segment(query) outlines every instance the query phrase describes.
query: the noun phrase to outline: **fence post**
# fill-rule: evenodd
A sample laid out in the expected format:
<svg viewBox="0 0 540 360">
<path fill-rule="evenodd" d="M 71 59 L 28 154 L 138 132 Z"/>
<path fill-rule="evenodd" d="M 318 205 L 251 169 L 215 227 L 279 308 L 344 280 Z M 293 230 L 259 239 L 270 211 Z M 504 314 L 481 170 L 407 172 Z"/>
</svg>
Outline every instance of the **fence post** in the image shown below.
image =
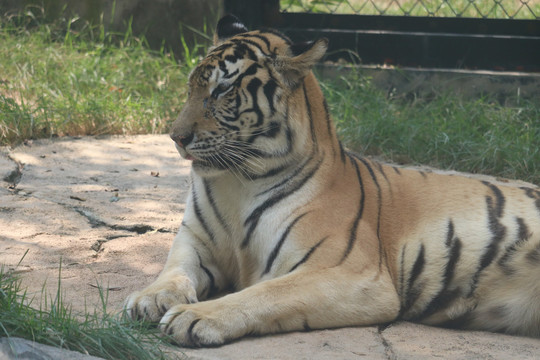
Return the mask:
<svg viewBox="0 0 540 360">
<path fill-rule="evenodd" d="M 224 0 L 224 8 L 226 14 L 234 14 L 251 30 L 266 26 L 268 27 L 275 26 L 280 21 L 279 0 Z"/>
</svg>

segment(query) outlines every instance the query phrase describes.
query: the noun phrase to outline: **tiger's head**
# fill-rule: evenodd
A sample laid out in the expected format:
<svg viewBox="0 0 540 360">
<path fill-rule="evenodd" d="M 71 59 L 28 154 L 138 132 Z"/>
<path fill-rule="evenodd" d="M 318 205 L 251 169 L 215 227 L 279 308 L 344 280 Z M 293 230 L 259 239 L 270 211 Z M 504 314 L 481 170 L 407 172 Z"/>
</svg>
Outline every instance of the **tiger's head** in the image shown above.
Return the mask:
<svg viewBox="0 0 540 360">
<path fill-rule="evenodd" d="M 232 171 L 248 177 L 259 175 L 293 160 L 295 151 L 303 146 L 303 133 L 308 133 L 296 119 L 293 95 L 313 66 L 326 52 L 328 40 L 324 39 L 309 43 L 293 44 L 285 35 L 273 30 L 247 32 L 247 28 L 234 16 L 228 15 L 219 21 L 214 39 L 214 46 L 210 48 L 207 55 L 190 74 L 188 99 L 179 116 L 172 125 L 171 137 L 182 157 L 193 161 L 193 170 L 202 176 L 213 176 L 224 171 Z"/>
</svg>

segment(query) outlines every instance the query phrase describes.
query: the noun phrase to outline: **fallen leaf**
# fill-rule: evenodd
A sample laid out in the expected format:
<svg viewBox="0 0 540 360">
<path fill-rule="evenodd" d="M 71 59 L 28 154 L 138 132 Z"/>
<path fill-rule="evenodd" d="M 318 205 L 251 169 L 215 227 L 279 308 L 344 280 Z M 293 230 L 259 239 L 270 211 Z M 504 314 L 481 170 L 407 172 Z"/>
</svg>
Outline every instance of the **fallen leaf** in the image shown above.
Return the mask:
<svg viewBox="0 0 540 360">
<path fill-rule="evenodd" d="M 83 198 L 77 196 L 71 195 L 68 197 L 71 199 L 77 200 L 82 202 L 87 201 L 85 200 L 87 199 Z"/>
<path fill-rule="evenodd" d="M 108 287 L 104 289 L 103 287 L 99 286 L 89 283 L 88 284 L 88 285 L 94 288 L 107 290 L 110 291 L 119 291 L 123 289 L 125 288 L 123 287 Z"/>
</svg>

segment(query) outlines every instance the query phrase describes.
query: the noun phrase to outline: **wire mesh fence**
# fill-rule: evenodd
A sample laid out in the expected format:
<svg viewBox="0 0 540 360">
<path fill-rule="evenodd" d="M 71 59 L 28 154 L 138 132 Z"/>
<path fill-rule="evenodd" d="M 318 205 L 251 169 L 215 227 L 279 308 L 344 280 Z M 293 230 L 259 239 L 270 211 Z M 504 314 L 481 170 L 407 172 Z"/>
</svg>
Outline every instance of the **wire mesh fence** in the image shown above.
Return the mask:
<svg viewBox="0 0 540 360">
<path fill-rule="evenodd" d="M 540 19 L 540 0 L 280 0 L 280 8 L 282 12 L 296 12 L 342 14 L 375 15 L 414 16 L 447 17 L 482 18 L 513 19 Z"/>
</svg>

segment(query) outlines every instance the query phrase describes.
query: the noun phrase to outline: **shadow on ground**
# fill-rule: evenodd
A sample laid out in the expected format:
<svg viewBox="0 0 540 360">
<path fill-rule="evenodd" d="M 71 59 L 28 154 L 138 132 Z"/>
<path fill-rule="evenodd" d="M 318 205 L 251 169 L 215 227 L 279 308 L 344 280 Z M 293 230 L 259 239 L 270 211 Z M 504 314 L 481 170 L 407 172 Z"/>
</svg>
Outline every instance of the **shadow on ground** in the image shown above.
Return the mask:
<svg viewBox="0 0 540 360">
<path fill-rule="evenodd" d="M 83 311 L 101 307 L 100 295 L 96 285 L 100 284 L 109 293 L 109 310 L 119 310 L 126 295 L 147 285 L 157 276 L 165 261 L 170 245 L 182 219 L 189 182 L 189 162 L 181 160 L 168 136 L 153 136 L 86 138 L 70 138 L 54 141 L 36 141 L 0 153 L 0 262 L 23 276 L 23 285 L 39 299 L 42 293 L 55 294 L 59 275 L 66 303 L 71 303 L 74 311 Z M 327 330 L 245 339 L 219 348 L 205 349 L 181 349 L 190 359 L 424 359 L 436 357 L 450 359 L 537 359 L 540 353 L 540 340 L 479 332 L 452 331 L 399 322 L 385 329 L 374 327 Z"/>
</svg>

